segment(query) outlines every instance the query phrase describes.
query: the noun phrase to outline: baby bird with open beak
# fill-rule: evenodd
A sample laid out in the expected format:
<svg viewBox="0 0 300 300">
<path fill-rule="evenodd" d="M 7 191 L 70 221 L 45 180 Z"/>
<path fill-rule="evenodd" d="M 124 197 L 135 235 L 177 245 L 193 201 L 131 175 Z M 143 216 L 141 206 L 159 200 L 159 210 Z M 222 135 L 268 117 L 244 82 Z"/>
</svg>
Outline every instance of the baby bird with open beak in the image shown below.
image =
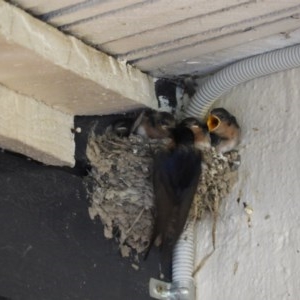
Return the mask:
<svg viewBox="0 0 300 300">
<path fill-rule="evenodd" d="M 239 144 L 241 132 L 240 127 L 237 122 L 236 118 L 223 108 L 216 108 L 211 111 L 207 120 L 207 124 L 211 139 L 211 145 L 215 148 L 218 153 L 224 153 L 228 152 L 232 150 Z"/>
</svg>

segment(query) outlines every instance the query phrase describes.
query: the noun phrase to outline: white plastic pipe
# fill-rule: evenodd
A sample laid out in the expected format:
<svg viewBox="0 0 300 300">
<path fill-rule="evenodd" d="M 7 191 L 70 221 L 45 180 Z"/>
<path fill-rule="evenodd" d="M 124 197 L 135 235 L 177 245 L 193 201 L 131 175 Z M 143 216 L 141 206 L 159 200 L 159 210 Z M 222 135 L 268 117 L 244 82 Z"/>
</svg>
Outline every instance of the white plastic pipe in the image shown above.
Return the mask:
<svg viewBox="0 0 300 300">
<path fill-rule="evenodd" d="M 194 222 L 190 222 L 187 226 L 185 230 L 181 235 L 173 251 L 173 261 L 174 263 L 172 267 L 172 281 L 178 281 L 185 280 L 183 281 L 193 280 L 192 276 L 194 265 L 194 243 L 193 239 L 194 227 Z M 184 244 L 184 248 L 182 247 Z"/>
<path fill-rule="evenodd" d="M 186 116 L 192 116 L 204 120 L 210 108 L 214 102 L 216 100 L 223 94 L 233 87 L 243 82 L 266 75 L 277 72 L 282 71 L 300 66 L 300 45 L 293 46 L 259 55 L 243 60 L 226 67 L 209 78 L 197 89 L 188 106 L 185 113 Z"/>
<path fill-rule="evenodd" d="M 191 222 L 186 225 L 186 227 L 184 231 L 177 242 L 173 251 L 172 277 L 172 282 L 171 299 L 182 300 L 191 300 L 195 299 L 195 286 L 193 276 L 192 276 L 194 268 L 194 227 L 195 222 Z"/>
</svg>

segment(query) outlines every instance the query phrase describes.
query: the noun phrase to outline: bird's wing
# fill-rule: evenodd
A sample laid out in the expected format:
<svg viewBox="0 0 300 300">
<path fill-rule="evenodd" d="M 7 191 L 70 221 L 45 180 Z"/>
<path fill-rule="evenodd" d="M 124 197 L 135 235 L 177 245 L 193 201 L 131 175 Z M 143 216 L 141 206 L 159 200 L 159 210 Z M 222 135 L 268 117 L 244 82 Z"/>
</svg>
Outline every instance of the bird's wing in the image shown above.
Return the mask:
<svg viewBox="0 0 300 300">
<path fill-rule="evenodd" d="M 201 153 L 192 147 L 182 148 L 178 147 L 171 151 L 167 150 L 157 153 L 154 158 L 153 171 L 153 179 L 154 195 L 156 210 L 156 217 L 151 242 L 144 258 L 146 258 L 157 236 L 161 235 L 162 239 L 162 243 L 161 248 L 164 259 L 169 260 L 172 254 L 172 250 L 184 227 L 196 190 L 198 184 L 201 171 Z"/>
<path fill-rule="evenodd" d="M 173 236 L 175 243 L 182 232 L 188 216 L 190 208 L 194 198 L 199 181 L 199 179 L 201 172 L 201 152 L 195 149 L 189 149 L 187 155 L 183 155 L 182 160 L 183 164 L 180 165 L 181 169 L 180 180 L 176 181 L 175 192 L 175 198 L 173 201 L 178 207 L 176 219 L 174 232 L 177 233 Z"/>
<path fill-rule="evenodd" d="M 166 169 L 165 164 L 169 159 L 169 155 L 168 151 L 164 151 L 159 153 L 154 157 L 153 180 L 154 195 L 157 214 L 157 225 L 161 233 L 161 228 L 165 228 L 166 223 L 170 218 L 173 206 L 174 192 L 172 185 L 171 185 L 169 173 Z"/>
<path fill-rule="evenodd" d="M 175 192 L 175 197 L 174 201 L 177 203 L 180 203 L 182 199 L 182 193 L 186 194 L 186 189 L 190 189 L 192 187 L 196 188 L 199 178 L 201 171 L 201 152 L 193 147 L 183 147 L 175 150 L 172 156 L 172 161 L 173 167 L 172 172 L 169 173 L 170 181 L 172 188 Z"/>
<path fill-rule="evenodd" d="M 159 232 L 163 234 L 163 240 L 170 245 L 170 247 L 174 246 L 184 227 L 196 190 L 198 184 L 201 171 L 201 152 L 191 147 L 182 149 L 177 147 L 170 155 L 163 154 L 156 158 L 155 165 L 157 162 L 154 180 L 154 187 L 157 211 L 157 224 Z"/>
<path fill-rule="evenodd" d="M 158 153 L 154 156 L 153 167 L 153 185 L 154 199 L 156 211 L 155 221 L 151 239 L 147 250 L 145 254 L 144 259 L 146 259 L 156 239 L 160 235 L 164 240 L 165 231 L 168 226 L 168 221 L 172 218 L 173 198 L 174 198 L 168 175 L 165 171 L 164 164 L 170 153 L 166 150 Z"/>
</svg>

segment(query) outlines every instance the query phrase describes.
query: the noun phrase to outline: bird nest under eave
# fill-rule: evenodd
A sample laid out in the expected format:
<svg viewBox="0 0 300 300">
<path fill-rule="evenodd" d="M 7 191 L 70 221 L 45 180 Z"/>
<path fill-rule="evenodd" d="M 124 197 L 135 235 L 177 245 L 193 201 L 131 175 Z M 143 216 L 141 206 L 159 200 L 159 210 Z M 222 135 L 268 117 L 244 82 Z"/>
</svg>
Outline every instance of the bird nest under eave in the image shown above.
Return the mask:
<svg viewBox="0 0 300 300">
<path fill-rule="evenodd" d="M 94 183 L 90 196 L 91 200 L 89 211 L 91 219 L 99 216 L 104 226 L 104 234 L 106 238 L 117 238 L 122 256 L 129 256 L 132 250 L 141 253 L 148 247 L 151 236 L 154 220 L 154 208 L 152 184 L 152 167 L 153 153 L 167 144 L 169 139 L 158 140 L 142 137 L 137 135 L 121 138 L 109 132 L 99 136 L 91 135 L 87 147 L 87 156 L 91 165 L 91 171 L 89 175 Z M 215 221 L 221 200 L 228 195 L 237 179 L 237 174 L 240 158 L 237 151 L 232 151 L 222 156 L 217 155 L 213 148 L 203 152 L 204 163 L 200 180 L 189 217 L 200 219 L 206 211 L 213 214 Z"/>
</svg>

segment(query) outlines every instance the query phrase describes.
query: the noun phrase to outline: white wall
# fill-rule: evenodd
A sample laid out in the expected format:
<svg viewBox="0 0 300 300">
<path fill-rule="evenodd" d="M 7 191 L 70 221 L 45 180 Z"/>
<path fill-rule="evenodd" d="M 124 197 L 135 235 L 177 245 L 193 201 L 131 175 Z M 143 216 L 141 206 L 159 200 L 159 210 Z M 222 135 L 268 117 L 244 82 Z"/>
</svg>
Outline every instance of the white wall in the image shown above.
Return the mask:
<svg viewBox="0 0 300 300">
<path fill-rule="evenodd" d="M 226 108 L 236 116 L 243 130 L 243 139 L 240 149 L 242 161 L 239 171 L 239 181 L 230 197 L 224 201 L 220 214 L 217 230 L 217 241 L 216 250 L 196 276 L 197 290 L 197 299 L 202 300 L 267 300 L 300 299 L 300 99 L 299 95 L 300 85 L 300 68 L 280 73 L 250 81 L 235 88 L 217 102 L 215 106 L 222 106 Z M 212 249 L 211 242 L 211 223 L 208 219 L 199 224 L 197 247 L 197 255 L 198 261 Z M 243 201 L 253 208 L 250 228 L 247 220 L 247 216 L 244 210 Z M 240 195 L 240 205 L 236 201 Z"/>
</svg>

